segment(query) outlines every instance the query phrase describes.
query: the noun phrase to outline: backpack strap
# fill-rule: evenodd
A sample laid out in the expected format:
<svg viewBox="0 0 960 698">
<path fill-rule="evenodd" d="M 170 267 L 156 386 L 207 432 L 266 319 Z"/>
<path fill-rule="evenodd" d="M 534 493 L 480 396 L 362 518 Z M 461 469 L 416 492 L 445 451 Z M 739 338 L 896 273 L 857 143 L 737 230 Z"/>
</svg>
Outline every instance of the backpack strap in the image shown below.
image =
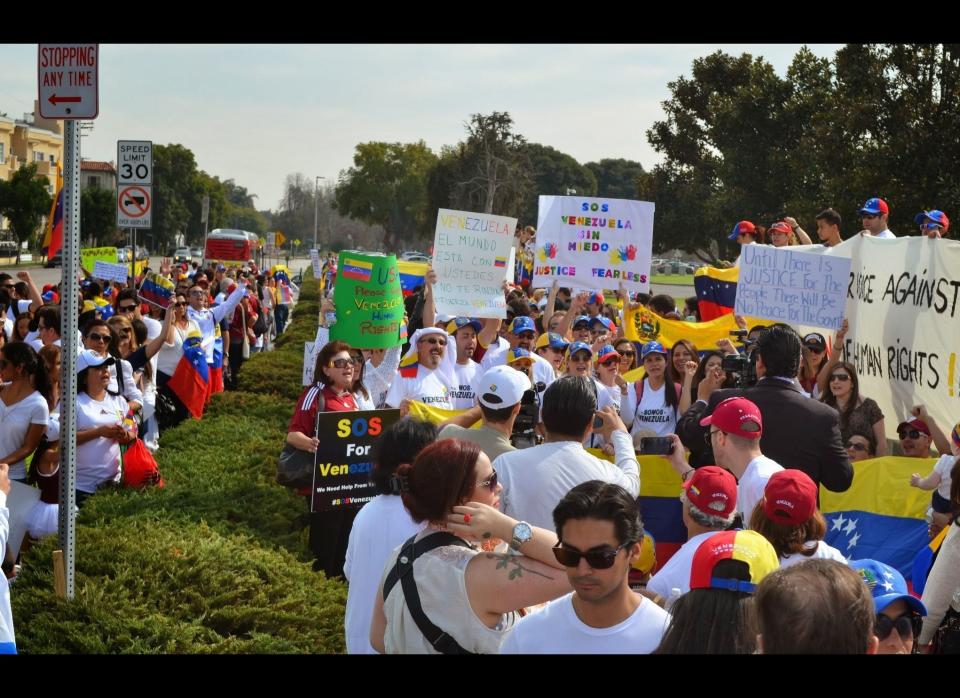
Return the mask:
<svg viewBox="0 0 960 698">
<path fill-rule="evenodd" d="M 414 536 L 407 540 L 402 546 L 395 565 L 388 574 L 384 582 L 383 591 L 383 599 L 387 597 L 399 580 L 407 607 L 419 630 L 435 649 L 442 654 L 473 654 L 463 648 L 449 635 L 431 622 L 424 613 L 412 571 L 414 561 L 423 554 L 440 547 L 452 545 L 468 548 L 472 547 L 462 539 L 447 532 L 440 532 L 429 535 L 417 543 Z"/>
</svg>

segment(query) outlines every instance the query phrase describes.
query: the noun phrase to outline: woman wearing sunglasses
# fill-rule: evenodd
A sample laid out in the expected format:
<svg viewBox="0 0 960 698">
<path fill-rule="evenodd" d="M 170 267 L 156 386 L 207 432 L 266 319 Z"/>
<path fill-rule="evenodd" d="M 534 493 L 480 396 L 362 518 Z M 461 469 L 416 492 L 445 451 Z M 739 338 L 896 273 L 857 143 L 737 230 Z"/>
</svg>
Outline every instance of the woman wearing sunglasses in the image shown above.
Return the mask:
<svg viewBox="0 0 960 698">
<path fill-rule="evenodd" d="M 858 378 L 855 365 L 848 362 L 837 362 L 829 371 L 827 384 L 822 396 L 821 401 L 839 411 L 841 436 L 845 445 L 854 433 L 872 433 L 876 444 L 875 457 L 887 456 L 887 446 L 883 414 L 878 404 L 872 398 L 860 396 Z"/>
<path fill-rule="evenodd" d="M 314 373 L 315 382 L 303 391 L 298 401 L 289 425 L 286 442 L 299 450 L 315 453 L 320 442 L 316 431 L 317 413 L 322 412 L 350 412 L 359 410 L 353 391 L 357 366 L 351 353 L 350 345 L 341 341 L 327 343 L 320 351 L 316 361 Z M 309 545 L 315 556 L 314 571 L 324 570 L 328 578 L 342 576 L 350 528 L 357 513 L 357 509 L 338 509 L 327 511 L 310 513 Z M 309 486 L 297 492 L 305 496 L 308 510 L 311 504 L 311 494 Z"/>
<path fill-rule="evenodd" d="M 874 634 L 879 641 L 875 654 L 910 654 L 917 653 L 919 646 L 918 640 L 923 619 L 927 614 L 927 609 L 921 601 L 910 594 L 903 576 L 898 570 L 882 562 L 871 559 L 863 559 L 849 562 L 850 567 L 858 572 L 873 596 L 876 615 Z"/>
<path fill-rule="evenodd" d="M 187 409 L 173 391 L 166 387 L 183 355 L 183 344 L 189 335 L 199 336 L 201 332 L 199 325 L 188 317 L 187 312 L 188 305 L 186 291 L 178 291 L 174 299 L 168 307 L 165 320 L 170 317 L 169 327 L 159 335 L 164 339 L 159 351 L 157 361 L 157 387 L 162 399 L 168 401 L 174 408 L 171 414 L 160 413 L 161 429 L 174 426 L 186 419 L 189 413 Z M 187 282 L 184 286 L 190 286 Z"/>
<path fill-rule="evenodd" d="M 816 399 L 820 398 L 824 389 L 819 385 L 818 380 L 824 367 L 828 364 L 829 358 L 827 354 L 826 339 L 821 333 L 810 333 L 803 337 L 801 370 L 798 378 L 803 389 Z M 839 357 L 842 347 L 842 343 L 844 334 L 838 333 L 837 342 L 831 355 Z"/>
<path fill-rule="evenodd" d="M 496 653 L 518 618 L 518 610 L 554 599 L 572 590 L 553 549 L 557 542 L 556 534 L 507 517 L 497 509 L 501 487 L 489 460 L 476 444 L 455 439 L 443 439 L 422 450 L 412 464 L 401 464 L 396 471 L 397 487 L 403 502 L 414 521 L 427 523 L 425 530 L 414 537 L 418 548 L 408 549 L 406 544 L 394 551 L 387 562 L 375 604 L 370 633 L 371 645 L 380 653 Z M 412 564 L 411 575 L 426 620 L 446 635 L 434 644 L 423 635 L 410 609 L 410 597 L 402 582 L 394 582 L 394 569 Z M 510 545 L 519 555 L 492 551 L 495 539 L 510 541 Z M 418 555 L 421 546 L 428 550 Z"/>
<path fill-rule="evenodd" d="M 872 432 L 867 432 L 853 431 L 847 439 L 844 444 L 846 451 L 851 462 L 855 462 L 870 459 L 876 457 L 876 439 Z"/>
<path fill-rule="evenodd" d="M 614 343 L 614 347 L 616 351 L 620 356 L 620 376 L 638 367 L 636 344 L 625 338 L 621 338 Z"/>
</svg>

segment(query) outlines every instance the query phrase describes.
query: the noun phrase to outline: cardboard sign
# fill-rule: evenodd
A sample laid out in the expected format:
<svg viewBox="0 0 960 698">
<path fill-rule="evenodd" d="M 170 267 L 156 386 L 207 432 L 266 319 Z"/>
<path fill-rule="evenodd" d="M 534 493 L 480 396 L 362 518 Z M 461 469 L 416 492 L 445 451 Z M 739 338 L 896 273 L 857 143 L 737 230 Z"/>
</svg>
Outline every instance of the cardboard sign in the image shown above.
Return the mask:
<svg viewBox="0 0 960 698">
<path fill-rule="evenodd" d="M 437 282 L 433 287 L 437 313 L 484 318 L 506 318 L 506 307 L 502 284 L 512 270 L 511 256 L 517 219 L 487 214 L 439 209 L 433 251 L 433 267 L 437 274 Z"/>
<path fill-rule="evenodd" d="M 86 271 L 90 272 L 94 269 L 96 261 L 100 261 L 115 264 L 118 262 L 117 251 L 117 247 L 101 247 L 99 248 L 85 248 L 80 250 L 81 266 Z"/>
<path fill-rule="evenodd" d="M 629 200 L 564 196 L 540 196 L 533 276 L 533 288 L 548 288 L 556 278 L 562 286 L 588 290 L 616 289 L 622 281 L 627 291 L 648 292 L 651 257 L 654 208 L 654 203 Z"/>
<path fill-rule="evenodd" d="M 322 276 L 322 263 L 317 249 L 310 249 L 310 256 L 314 278 L 319 280 Z"/>
<path fill-rule="evenodd" d="M 835 330 L 840 329 L 844 316 L 851 259 L 763 245 L 743 245 L 740 259 L 740 271 L 736 295 L 735 312 L 740 315 L 757 317 L 795 325 L 807 325 Z"/>
<path fill-rule="evenodd" d="M 329 329 L 321 326 L 318 329 L 315 341 L 311 342 L 305 342 L 304 349 L 304 360 L 302 376 L 302 385 L 307 386 L 313 384 L 315 380 L 314 371 L 317 357 L 322 349 L 329 341 Z"/>
<path fill-rule="evenodd" d="M 396 409 L 349 412 L 327 412 L 319 415 L 317 437 L 320 442 L 316 454 L 315 469 L 311 503 L 311 511 L 359 508 L 376 496 L 376 491 L 370 479 L 373 468 L 371 453 L 380 434 L 400 419 L 400 411 Z"/>
<path fill-rule="evenodd" d="M 102 262 L 104 261 L 95 261 L 93 270 L 91 274 L 94 278 L 117 282 L 125 284 L 129 273 L 129 267 L 125 264 Z"/>
<path fill-rule="evenodd" d="M 404 308 L 396 259 L 394 255 L 382 255 L 344 251 L 340 253 L 334 293 L 337 321 L 330 329 L 330 341 L 340 340 L 360 349 L 385 349 L 402 344 L 404 340 L 401 336 Z"/>
</svg>

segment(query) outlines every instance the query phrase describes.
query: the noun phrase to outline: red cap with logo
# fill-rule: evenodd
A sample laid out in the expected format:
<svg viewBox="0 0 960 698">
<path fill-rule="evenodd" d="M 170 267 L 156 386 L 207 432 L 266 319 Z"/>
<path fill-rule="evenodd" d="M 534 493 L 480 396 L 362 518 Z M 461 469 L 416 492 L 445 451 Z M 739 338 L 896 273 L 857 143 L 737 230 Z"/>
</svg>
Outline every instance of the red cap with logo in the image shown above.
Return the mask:
<svg viewBox="0 0 960 698">
<path fill-rule="evenodd" d="M 714 425 L 723 432 L 751 439 L 759 439 L 762 434 L 762 420 L 759 408 L 751 401 L 742 397 L 731 397 L 718 404 L 713 413 L 700 421 L 700 426 Z"/>
<path fill-rule="evenodd" d="M 817 487 L 813 480 L 804 472 L 796 469 L 789 469 L 773 473 L 765 487 L 763 504 L 765 513 L 773 522 L 790 526 L 804 524 L 811 518 L 816 510 Z"/>
<path fill-rule="evenodd" d="M 732 514 L 736 508 L 737 494 L 737 480 L 730 472 L 717 466 L 705 466 L 697 469 L 693 474 L 684 484 L 687 499 L 702 513 L 726 518 Z"/>
</svg>

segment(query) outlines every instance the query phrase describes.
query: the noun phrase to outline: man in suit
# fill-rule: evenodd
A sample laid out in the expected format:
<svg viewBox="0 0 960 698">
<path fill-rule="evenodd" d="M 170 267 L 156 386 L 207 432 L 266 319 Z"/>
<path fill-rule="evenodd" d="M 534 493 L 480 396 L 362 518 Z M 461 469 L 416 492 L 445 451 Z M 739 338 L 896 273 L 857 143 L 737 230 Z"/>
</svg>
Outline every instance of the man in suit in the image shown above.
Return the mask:
<svg viewBox="0 0 960 698">
<path fill-rule="evenodd" d="M 758 383 L 750 388 L 716 390 L 707 397 L 702 390 L 698 399 L 679 420 L 677 432 L 686 447 L 700 450 L 708 433 L 701 420 L 712 413 L 719 403 L 730 397 L 744 396 L 758 406 L 764 425 L 760 446 L 763 453 L 784 467 L 802 470 L 816 483 L 836 492 L 846 491 L 852 483 L 853 469 L 840 437 L 838 412 L 829 406 L 804 396 L 796 382 L 801 356 L 801 339 L 788 325 L 777 324 L 763 330 L 758 340 L 755 351 Z M 709 448 L 699 460 L 700 464 L 715 463 Z"/>
</svg>

